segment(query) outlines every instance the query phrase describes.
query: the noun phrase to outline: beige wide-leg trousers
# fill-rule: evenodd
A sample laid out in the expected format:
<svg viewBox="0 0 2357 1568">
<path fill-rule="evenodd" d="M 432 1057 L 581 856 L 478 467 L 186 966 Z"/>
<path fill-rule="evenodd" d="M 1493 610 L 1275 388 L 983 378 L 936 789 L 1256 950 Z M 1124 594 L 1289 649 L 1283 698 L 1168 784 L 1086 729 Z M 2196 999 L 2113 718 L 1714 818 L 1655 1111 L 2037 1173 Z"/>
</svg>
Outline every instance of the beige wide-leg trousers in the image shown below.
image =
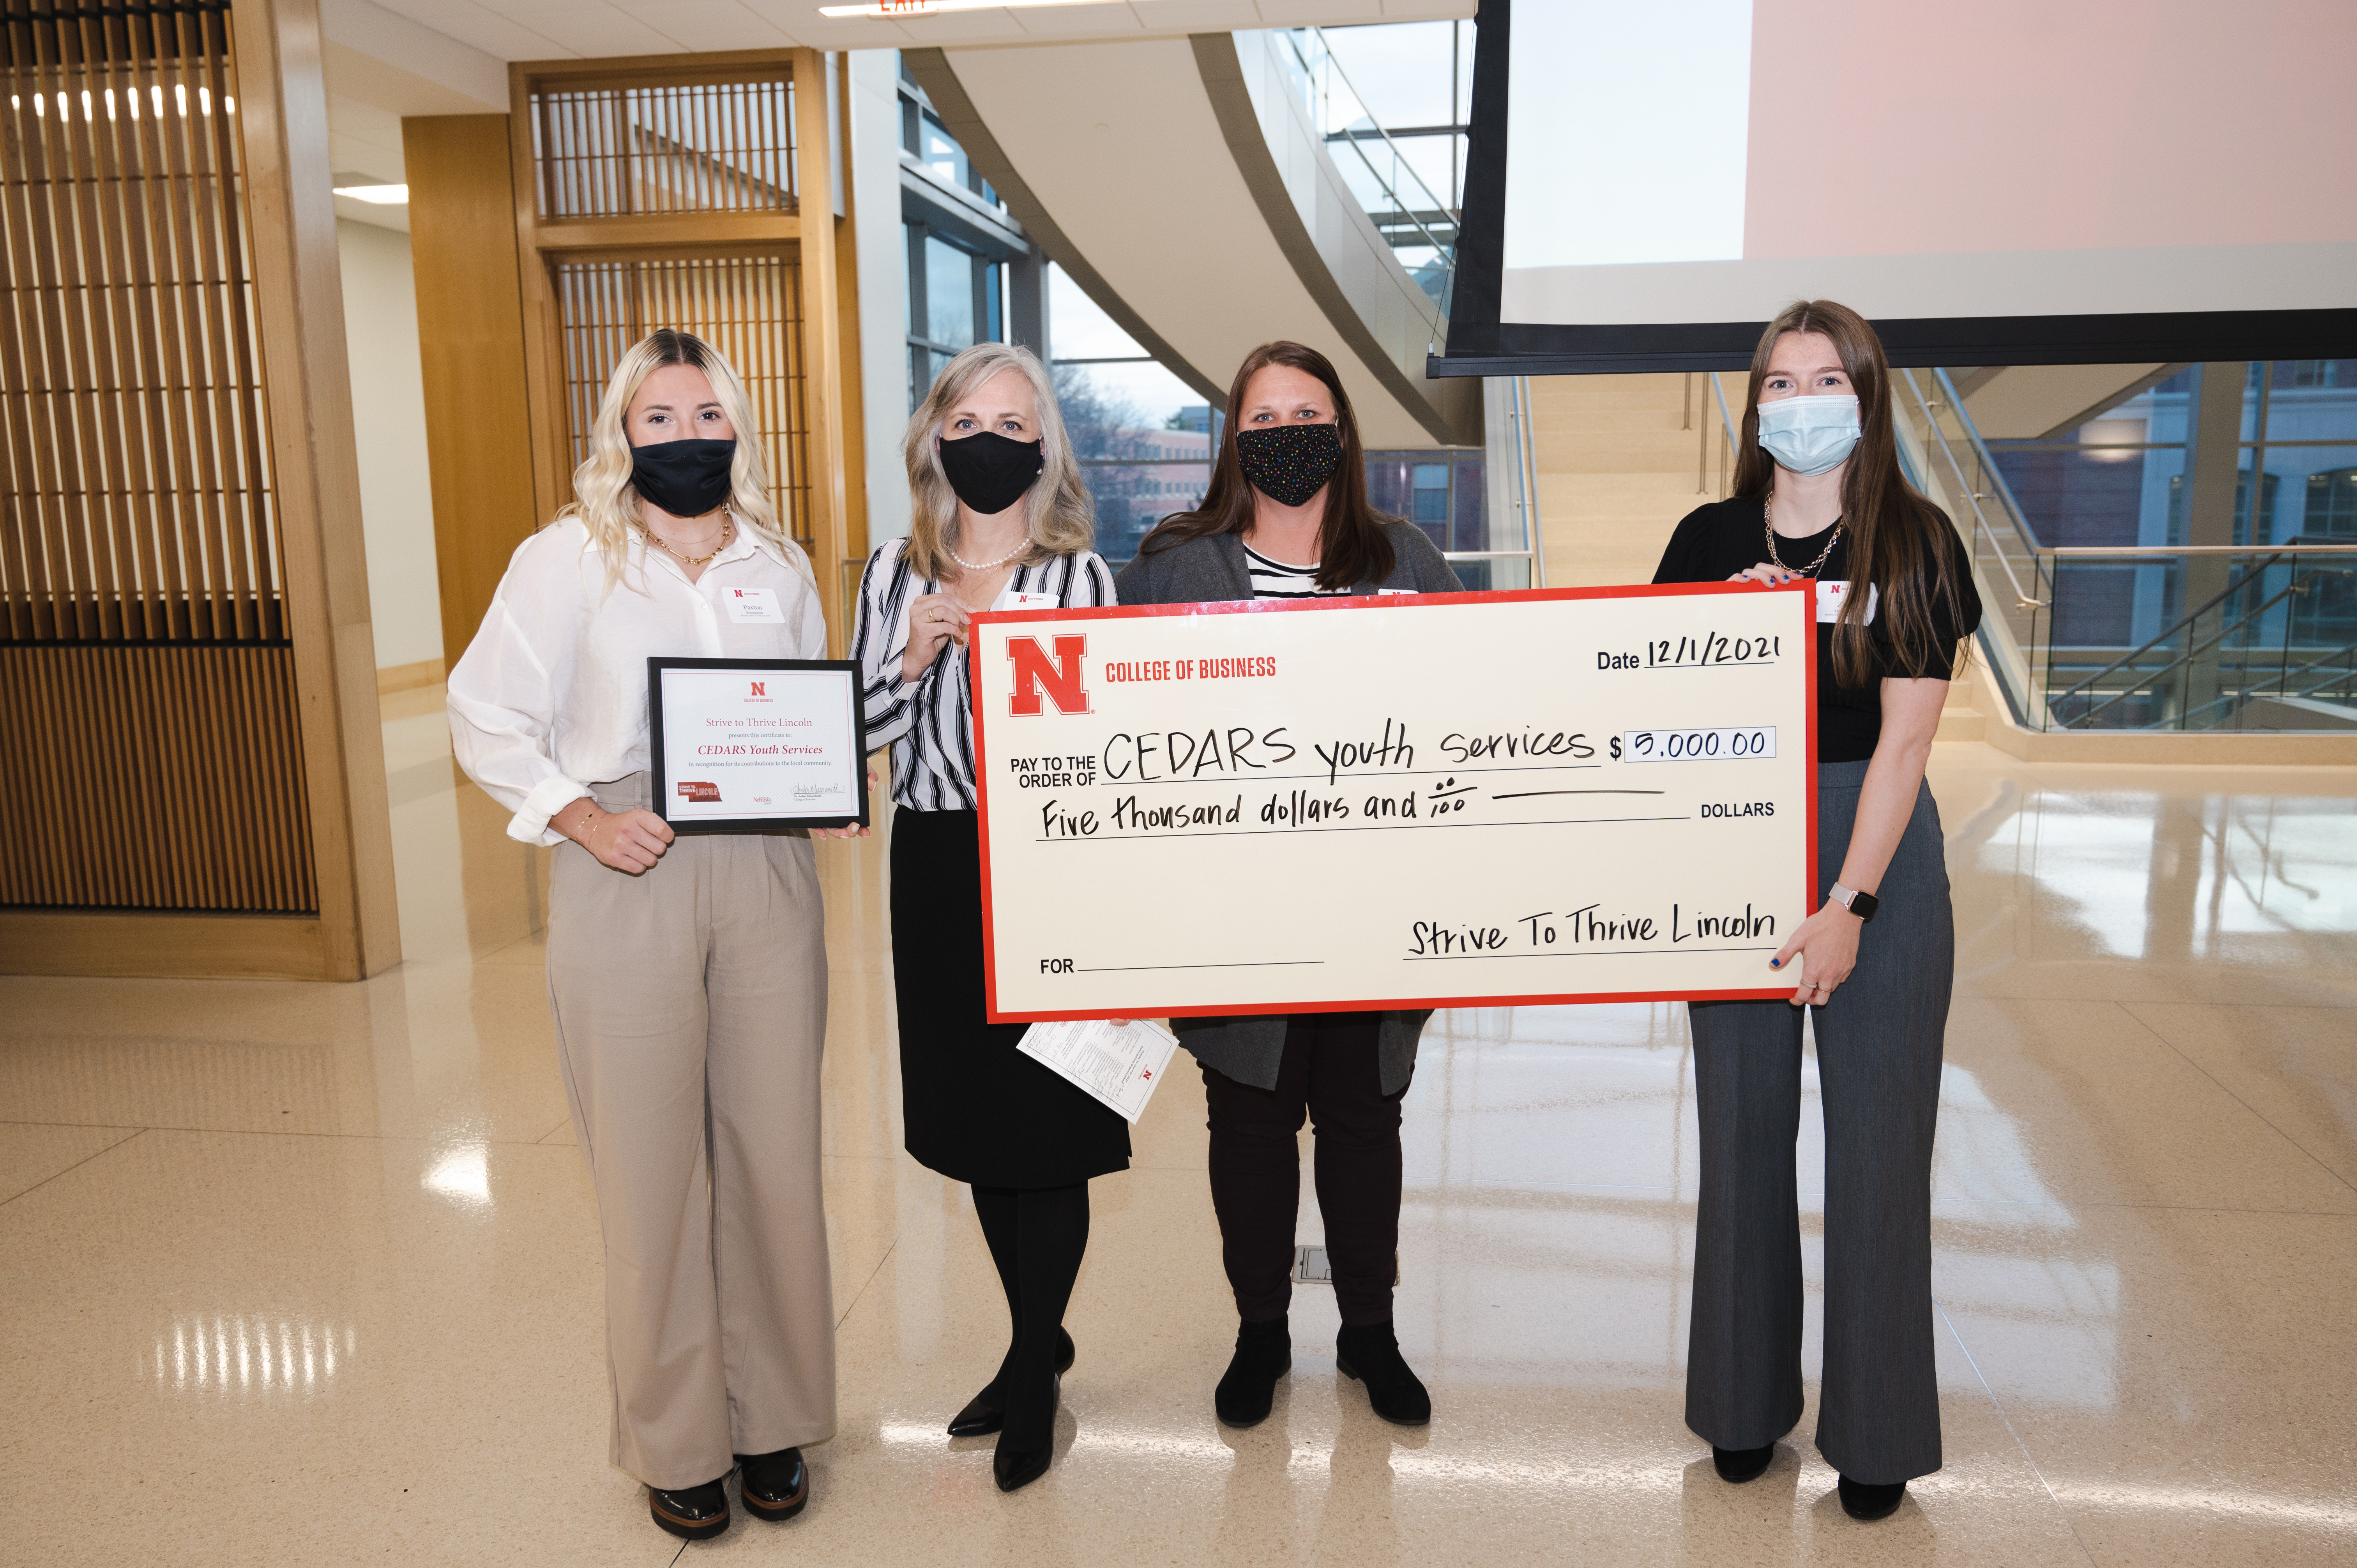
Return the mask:
<svg viewBox="0 0 2357 1568">
<path fill-rule="evenodd" d="M 558 847 L 553 868 L 547 970 L 565 1084 L 597 1196 L 605 1254 L 608 1351 L 613 1398 L 611 1462 L 660 1490 L 698 1485 L 726 1475 L 735 1454 L 759 1455 L 827 1439 L 836 1423 L 833 1308 L 821 1175 L 820 1075 L 827 996 L 823 912 L 811 841 L 797 835 L 682 835 L 642 877 L 613 871 L 572 843 Z M 643 773 L 593 789 L 609 811 L 648 805 L 648 778 Z"/>
</svg>

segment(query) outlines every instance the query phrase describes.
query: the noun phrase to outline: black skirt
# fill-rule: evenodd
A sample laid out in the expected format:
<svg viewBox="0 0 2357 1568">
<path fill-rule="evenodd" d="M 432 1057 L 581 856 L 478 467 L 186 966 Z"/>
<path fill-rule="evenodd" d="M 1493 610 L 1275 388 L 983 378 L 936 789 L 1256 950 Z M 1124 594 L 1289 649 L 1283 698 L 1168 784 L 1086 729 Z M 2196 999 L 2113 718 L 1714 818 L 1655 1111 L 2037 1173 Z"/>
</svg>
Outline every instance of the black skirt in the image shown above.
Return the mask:
<svg viewBox="0 0 2357 1568">
<path fill-rule="evenodd" d="M 905 1147 L 921 1164 L 952 1179 L 985 1187 L 1035 1188 L 1068 1186 L 1129 1166 L 1130 1144 L 1125 1119 L 1017 1048 L 1028 1026 L 987 1024 L 977 821 L 974 811 L 919 811 L 902 808 L 893 813 L 890 829 L 891 921 L 903 1087 Z"/>
</svg>

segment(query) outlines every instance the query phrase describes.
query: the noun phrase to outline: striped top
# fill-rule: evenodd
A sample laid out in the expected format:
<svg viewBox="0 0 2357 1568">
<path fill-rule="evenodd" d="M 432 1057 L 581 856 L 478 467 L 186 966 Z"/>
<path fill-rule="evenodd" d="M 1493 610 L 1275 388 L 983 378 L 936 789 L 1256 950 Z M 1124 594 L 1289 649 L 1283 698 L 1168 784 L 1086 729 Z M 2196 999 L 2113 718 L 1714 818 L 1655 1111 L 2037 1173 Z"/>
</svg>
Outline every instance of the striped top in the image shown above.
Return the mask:
<svg viewBox="0 0 2357 1568">
<path fill-rule="evenodd" d="M 902 661 L 910 639 L 909 607 L 920 596 L 946 591 L 940 583 L 919 576 L 904 555 L 905 541 L 894 538 L 873 553 L 863 574 L 851 652 L 862 671 L 866 745 L 872 749 L 893 746 L 891 800 L 899 808 L 920 811 L 972 811 L 977 809 L 971 694 L 965 650 L 948 642 L 913 684 L 903 681 Z M 1108 606 L 1117 602 L 1111 573 L 1097 553 L 1082 553 L 1018 568 L 1004 592 L 1051 593 L 1065 608 Z"/>
<path fill-rule="evenodd" d="M 1323 590 L 1315 584 L 1319 563 L 1298 566 L 1279 562 L 1244 545 L 1254 597 L 1258 598 L 1293 599 L 1344 596 L 1352 592 L 1348 586 Z"/>
</svg>

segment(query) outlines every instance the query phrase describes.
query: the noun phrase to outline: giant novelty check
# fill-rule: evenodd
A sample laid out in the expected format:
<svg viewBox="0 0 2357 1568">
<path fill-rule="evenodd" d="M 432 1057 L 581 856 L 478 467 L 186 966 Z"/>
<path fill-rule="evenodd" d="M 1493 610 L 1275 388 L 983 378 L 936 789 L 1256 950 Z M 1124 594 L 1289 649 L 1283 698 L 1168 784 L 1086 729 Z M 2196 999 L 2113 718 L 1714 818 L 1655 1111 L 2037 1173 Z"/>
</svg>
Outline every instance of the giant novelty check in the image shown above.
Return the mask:
<svg viewBox="0 0 2357 1568">
<path fill-rule="evenodd" d="M 1813 612 L 1807 585 L 1706 585 L 1004 613 L 976 616 L 970 636 L 991 1014 L 995 1021 L 1790 994 L 1767 966 L 1814 901 Z"/>
</svg>

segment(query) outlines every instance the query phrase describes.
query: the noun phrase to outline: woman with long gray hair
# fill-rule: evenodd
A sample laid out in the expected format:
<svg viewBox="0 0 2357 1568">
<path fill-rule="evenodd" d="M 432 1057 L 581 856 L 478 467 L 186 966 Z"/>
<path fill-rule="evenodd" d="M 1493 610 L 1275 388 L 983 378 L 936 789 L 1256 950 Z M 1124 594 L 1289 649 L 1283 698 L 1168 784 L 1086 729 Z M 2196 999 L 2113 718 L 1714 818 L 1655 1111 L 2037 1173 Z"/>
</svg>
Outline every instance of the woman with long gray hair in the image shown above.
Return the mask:
<svg viewBox="0 0 2357 1568">
<path fill-rule="evenodd" d="M 810 1490 L 801 1446 L 830 1437 L 836 1423 L 833 1310 L 821 1184 L 819 1078 L 827 1004 L 823 919 L 809 832 L 674 837 L 651 806 L 647 660 L 651 656 L 823 659 L 827 636 L 810 564 L 780 524 L 744 387 L 722 357 L 692 335 L 664 328 L 626 351 L 608 381 L 569 507 L 517 549 L 479 630 L 447 683 L 455 755 L 470 778 L 511 811 L 510 837 L 554 848 L 546 962 L 561 1065 L 576 1135 L 590 1165 L 604 1243 L 613 1462 L 646 1484 L 655 1523 L 687 1540 L 718 1535 L 730 1522 L 725 1480 L 737 1469 L 746 1509 L 774 1522 L 801 1512 Z"/>
<path fill-rule="evenodd" d="M 1028 350 L 989 342 L 961 352 L 942 371 L 906 430 L 902 448 L 913 500 L 910 534 L 877 548 L 865 569 L 853 650 L 864 671 L 869 744 L 893 744 L 890 863 L 892 934 L 907 1151 L 928 1167 L 968 1185 L 1013 1321 L 1009 1347 L 994 1377 L 948 1424 L 952 1436 L 1000 1434 L 993 1464 L 998 1487 L 1011 1492 L 1047 1470 L 1060 1376 L 1076 1354 L 1061 1321 L 1086 1249 L 1091 1177 L 1128 1167 L 1129 1139 L 1123 1117 L 1016 1048 L 1027 1026 L 987 1023 L 971 689 L 963 646 L 971 615 L 994 608 L 1092 607 L 1114 603 L 1112 575 L 1092 549 L 1093 511 L 1044 369 Z"/>
</svg>

